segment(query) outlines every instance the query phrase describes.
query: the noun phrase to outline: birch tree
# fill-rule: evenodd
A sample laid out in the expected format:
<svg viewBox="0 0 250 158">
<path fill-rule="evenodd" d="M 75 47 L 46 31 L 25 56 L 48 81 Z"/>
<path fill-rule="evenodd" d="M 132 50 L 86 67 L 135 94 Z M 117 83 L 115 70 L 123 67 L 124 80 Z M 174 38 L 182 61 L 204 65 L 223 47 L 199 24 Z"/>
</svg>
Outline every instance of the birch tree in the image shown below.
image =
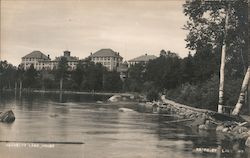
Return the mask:
<svg viewBox="0 0 250 158">
<path fill-rule="evenodd" d="M 239 98 L 232 113 L 234 115 L 238 115 L 245 101 L 246 93 L 248 87 L 250 75 L 250 66 L 249 66 L 245 75 L 242 85 Z"/>
<path fill-rule="evenodd" d="M 222 108 L 225 102 L 224 97 L 224 87 L 225 65 L 230 62 L 230 63 L 238 61 L 237 55 L 240 51 L 242 49 L 246 50 L 248 37 L 247 30 L 247 0 L 213 0 L 215 1 L 207 0 L 187 0 L 184 6 L 184 14 L 190 18 L 184 28 L 189 31 L 186 39 L 188 48 L 195 51 L 198 53 L 206 49 L 211 49 L 211 53 L 213 52 L 221 55 L 220 80 L 219 93 L 218 112 L 222 114 Z"/>
<path fill-rule="evenodd" d="M 239 114 L 242 107 L 244 103 L 245 99 L 246 97 L 247 99 L 247 93 L 246 93 L 248 89 L 250 80 L 250 49 L 249 44 L 250 46 L 250 42 L 248 39 L 248 68 L 243 81 L 239 97 L 234 109 L 232 113 L 232 115 L 237 115 Z M 249 25 L 250 20 L 250 10 L 248 9 L 248 26 Z M 248 0 L 248 6 L 250 6 L 250 0 Z M 249 28 L 248 31 L 248 36 L 250 32 Z M 250 28 L 248 27 L 250 26 L 247 27 Z"/>
</svg>

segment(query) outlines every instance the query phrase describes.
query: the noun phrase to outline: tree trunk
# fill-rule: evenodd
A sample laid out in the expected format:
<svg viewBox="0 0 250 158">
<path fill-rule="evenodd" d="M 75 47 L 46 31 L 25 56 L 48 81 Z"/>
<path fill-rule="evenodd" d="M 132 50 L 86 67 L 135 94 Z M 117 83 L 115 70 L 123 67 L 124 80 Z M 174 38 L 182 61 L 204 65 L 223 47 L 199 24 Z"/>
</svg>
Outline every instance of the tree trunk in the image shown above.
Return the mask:
<svg viewBox="0 0 250 158">
<path fill-rule="evenodd" d="M 16 93 L 17 87 L 17 82 L 15 80 L 15 89 L 14 87 L 15 91 Z"/>
<path fill-rule="evenodd" d="M 221 60 L 220 73 L 220 77 L 219 94 L 219 98 L 218 109 L 218 113 L 223 113 L 224 99 L 224 75 L 225 63 L 226 51 L 227 47 L 226 42 L 228 26 L 228 22 L 229 16 L 230 4 L 229 6 L 226 14 L 225 25 L 225 30 L 223 42 L 222 51 Z"/>
<path fill-rule="evenodd" d="M 19 85 L 19 89 L 21 94 L 22 88 L 22 80 L 20 80 Z"/>
<path fill-rule="evenodd" d="M 250 24 L 249 26 L 250 20 L 250 0 L 248 0 L 248 36 L 250 35 Z M 248 83 L 248 94 L 247 103 L 249 110 L 250 113 L 250 83 Z M 248 66 L 249 68 L 250 65 L 250 41 L 248 37 Z"/>
<path fill-rule="evenodd" d="M 61 76 L 60 81 L 60 91 L 62 91 L 63 85 L 63 78 Z"/>
<path fill-rule="evenodd" d="M 243 104 L 245 100 L 247 88 L 248 88 L 249 81 L 250 75 L 250 66 L 249 66 L 245 75 L 242 85 L 239 98 L 237 104 L 236 104 L 234 109 L 232 113 L 232 115 L 238 115 Z"/>
</svg>

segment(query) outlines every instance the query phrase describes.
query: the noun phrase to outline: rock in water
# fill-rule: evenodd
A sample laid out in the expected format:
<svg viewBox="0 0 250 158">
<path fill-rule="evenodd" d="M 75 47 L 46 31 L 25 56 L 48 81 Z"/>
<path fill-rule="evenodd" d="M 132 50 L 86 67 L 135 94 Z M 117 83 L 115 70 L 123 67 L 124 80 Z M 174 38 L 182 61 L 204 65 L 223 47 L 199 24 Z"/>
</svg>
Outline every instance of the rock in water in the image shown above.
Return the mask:
<svg viewBox="0 0 250 158">
<path fill-rule="evenodd" d="M 15 121 L 15 117 L 13 111 L 12 110 L 8 110 L 10 111 L 2 112 L 0 115 L 0 121 L 3 122 L 7 123 L 11 123 Z"/>
<path fill-rule="evenodd" d="M 115 95 L 111 97 L 108 99 L 108 101 L 113 102 L 117 102 L 121 100 L 121 96 L 119 95 Z"/>
<path fill-rule="evenodd" d="M 134 110 L 127 108 L 119 108 L 118 111 L 121 112 L 134 112 Z"/>
</svg>

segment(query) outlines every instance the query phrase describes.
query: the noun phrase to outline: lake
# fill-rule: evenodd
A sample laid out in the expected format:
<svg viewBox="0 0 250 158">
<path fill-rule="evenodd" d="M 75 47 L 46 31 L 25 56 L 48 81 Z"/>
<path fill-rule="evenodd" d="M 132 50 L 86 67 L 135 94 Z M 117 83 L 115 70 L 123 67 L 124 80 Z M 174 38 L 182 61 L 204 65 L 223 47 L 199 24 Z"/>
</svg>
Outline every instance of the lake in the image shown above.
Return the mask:
<svg viewBox="0 0 250 158">
<path fill-rule="evenodd" d="M 109 96 L 99 95 L 63 94 L 63 96 L 53 93 L 23 93 L 22 96 L 13 92 L 2 92 L 0 95 L 0 111 L 12 109 L 15 114 L 16 118 L 15 122 L 11 124 L 0 123 L 0 155 L 4 158 L 104 158 L 235 158 L 247 158 L 250 156 L 249 149 L 242 145 L 243 143 L 232 140 L 223 135 L 210 131 L 199 131 L 174 124 L 166 123 L 166 121 L 174 120 L 174 117 L 167 115 L 147 113 L 141 110 L 138 104 L 126 104 L 128 105 L 101 103 L 96 101 L 106 101 Z M 118 109 L 122 107 L 130 108 L 135 110 L 135 112 L 119 112 Z"/>
</svg>

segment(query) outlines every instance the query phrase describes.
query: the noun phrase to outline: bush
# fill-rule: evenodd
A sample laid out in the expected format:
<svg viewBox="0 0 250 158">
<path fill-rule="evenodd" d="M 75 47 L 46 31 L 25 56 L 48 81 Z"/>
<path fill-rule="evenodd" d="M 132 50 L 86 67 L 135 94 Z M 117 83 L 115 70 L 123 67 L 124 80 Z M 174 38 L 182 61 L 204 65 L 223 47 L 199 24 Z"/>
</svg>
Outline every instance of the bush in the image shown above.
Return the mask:
<svg viewBox="0 0 250 158">
<path fill-rule="evenodd" d="M 212 78 L 205 82 L 195 84 L 191 84 L 187 83 L 180 86 L 178 88 L 167 91 L 167 97 L 181 103 L 193 106 L 194 107 L 202 108 L 217 111 L 218 101 L 218 96 L 219 90 L 218 92 L 219 84 L 219 77 L 217 76 L 213 76 Z M 230 80 L 229 78 L 225 83 L 224 95 L 225 105 L 230 106 L 235 106 L 236 103 L 239 96 L 242 79 Z M 248 107 L 244 106 L 243 109 Z"/>
<path fill-rule="evenodd" d="M 155 90 L 150 90 L 146 95 L 147 100 L 151 101 L 155 101 L 159 99 L 159 96 L 157 91 Z"/>
</svg>

